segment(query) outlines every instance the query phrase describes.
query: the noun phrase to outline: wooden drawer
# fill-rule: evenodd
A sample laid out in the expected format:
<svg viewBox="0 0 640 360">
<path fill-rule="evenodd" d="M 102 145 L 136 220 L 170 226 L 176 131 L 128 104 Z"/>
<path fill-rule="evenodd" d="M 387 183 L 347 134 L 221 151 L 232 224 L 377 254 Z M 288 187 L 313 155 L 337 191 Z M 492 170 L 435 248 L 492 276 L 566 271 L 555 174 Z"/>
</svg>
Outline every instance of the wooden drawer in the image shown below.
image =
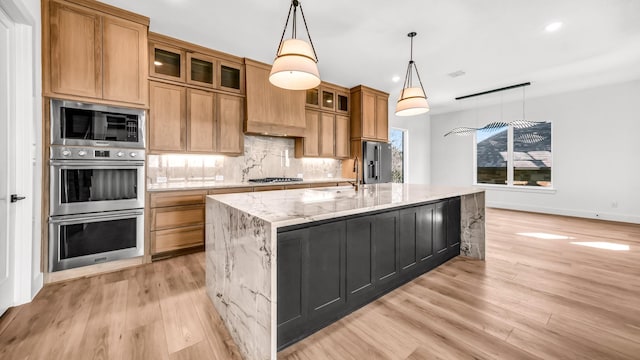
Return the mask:
<svg viewBox="0 0 640 360">
<path fill-rule="evenodd" d="M 184 227 L 180 228 L 156 231 L 151 231 L 152 247 L 151 252 L 154 254 L 186 248 L 203 245 L 205 233 L 203 224 L 196 226 Z"/>
<path fill-rule="evenodd" d="M 221 194 L 240 193 L 247 192 L 251 192 L 253 191 L 253 187 L 239 187 L 235 188 L 229 188 L 215 189 L 209 190 L 208 194 L 211 195 Z"/>
<path fill-rule="evenodd" d="M 308 188 L 310 187 L 309 184 L 294 184 L 290 185 L 286 185 L 285 188 L 286 189 L 299 189 Z"/>
<path fill-rule="evenodd" d="M 337 185 L 337 182 L 328 182 L 326 183 L 318 183 L 310 184 L 311 189 L 312 188 L 327 187 L 333 187 Z"/>
<path fill-rule="evenodd" d="M 205 205 L 193 205 L 192 206 L 170 207 L 152 209 L 151 230 L 159 230 L 180 227 L 205 224 Z"/>
<path fill-rule="evenodd" d="M 201 191 L 178 191 L 155 193 L 150 194 L 150 208 L 190 205 L 205 204 L 206 189 Z"/>
<path fill-rule="evenodd" d="M 259 191 L 265 191 L 280 190 L 284 190 L 284 185 L 273 185 L 271 186 L 262 186 L 256 187 L 255 186 L 254 191 L 258 192 Z"/>
</svg>

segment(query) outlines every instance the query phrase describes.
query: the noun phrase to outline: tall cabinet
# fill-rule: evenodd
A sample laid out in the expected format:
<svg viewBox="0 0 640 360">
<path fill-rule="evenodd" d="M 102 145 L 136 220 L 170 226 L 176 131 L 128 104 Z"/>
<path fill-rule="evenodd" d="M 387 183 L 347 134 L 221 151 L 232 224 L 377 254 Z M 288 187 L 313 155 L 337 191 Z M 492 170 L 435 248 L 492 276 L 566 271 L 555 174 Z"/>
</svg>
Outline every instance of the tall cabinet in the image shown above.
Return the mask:
<svg viewBox="0 0 640 360">
<path fill-rule="evenodd" d="M 351 136 L 350 147 L 351 159 L 342 162 L 342 176 L 346 178 L 351 178 L 355 177 L 354 166 L 355 157 L 359 163 L 359 169 L 363 169 L 362 155 L 363 141 L 371 141 L 388 142 L 388 104 L 389 94 L 381 91 L 361 85 L 350 89 L 351 108 L 350 115 L 350 130 Z M 362 180 L 362 171 L 360 171 L 360 180 Z"/>
<path fill-rule="evenodd" d="M 305 116 L 306 126 L 303 138 L 296 138 L 295 157 L 323 157 L 343 159 L 348 158 L 350 154 L 349 144 L 350 138 L 349 109 L 350 103 L 349 90 L 333 84 L 323 82 L 319 87 L 307 90 L 305 98 Z"/>
<path fill-rule="evenodd" d="M 148 103 L 147 72 L 147 35 L 149 22 L 148 18 L 94 1 L 84 0 L 44 0 L 43 9 L 43 95 L 47 97 L 138 107 L 145 107 Z"/>
<path fill-rule="evenodd" d="M 148 62 L 150 90 L 149 150 L 153 153 L 214 153 L 232 155 L 241 155 L 244 150 L 243 134 L 244 104 L 244 68 L 241 58 L 219 52 L 158 34 L 149 33 L 149 51 L 151 55 Z"/>
</svg>

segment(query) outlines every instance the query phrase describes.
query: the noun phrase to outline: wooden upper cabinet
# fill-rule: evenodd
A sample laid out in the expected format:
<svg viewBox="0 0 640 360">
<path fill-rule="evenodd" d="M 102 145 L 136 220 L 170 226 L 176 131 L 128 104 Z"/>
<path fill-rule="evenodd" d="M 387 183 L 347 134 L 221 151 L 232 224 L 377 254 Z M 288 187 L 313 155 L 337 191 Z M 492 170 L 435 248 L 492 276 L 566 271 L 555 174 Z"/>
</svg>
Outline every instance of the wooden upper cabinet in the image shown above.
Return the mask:
<svg viewBox="0 0 640 360">
<path fill-rule="evenodd" d="M 375 119 L 376 127 L 375 138 L 384 141 L 388 141 L 388 96 L 384 96 L 376 93 L 376 104 Z"/>
<path fill-rule="evenodd" d="M 349 150 L 350 146 L 350 136 L 349 131 L 350 125 L 350 121 L 349 117 L 341 115 L 335 115 L 335 158 L 349 158 L 350 154 Z"/>
<path fill-rule="evenodd" d="M 362 93 L 362 137 L 371 138 L 376 138 L 376 98 L 375 94 L 371 93 Z"/>
<path fill-rule="evenodd" d="M 242 58 L 231 55 L 163 35 L 151 32 L 149 36 L 149 76 L 160 79 L 170 81 L 205 90 L 213 89 L 236 94 L 245 94 L 245 73 Z"/>
<path fill-rule="evenodd" d="M 149 47 L 150 56 L 149 57 L 149 76 L 157 78 L 182 82 L 184 82 L 186 78 L 185 53 L 182 49 L 175 47 L 152 42 Z"/>
<path fill-rule="evenodd" d="M 296 139 L 295 156 L 298 157 L 316 157 L 320 155 L 319 148 L 320 126 L 321 116 L 321 112 L 314 110 L 305 110 L 305 120 L 306 124 L 305 137 Z"/>
<path fill-rule="evenodd" d="M 147 53 L 146 44 L 149 19 L 138 15 L 97 2 L 93 3 L 77 1 L 78 5 L 62 1 L 44 0 L 43 5 L 43 88 L 43 92 L 45 96 L 105 103 L 147 105 L 147 73 L 146 69 Z"/>
<path fill-rule="evenodd" d="M 383 92 L 360 85 L 351 89 L 351 94 L 350 98 L 351 104 L 350 110 L 351 124 L 350 130 L 352 139 L 383 141 L 388 141 L 388 94 Z"/>
<path fill-rule="evenodd" d="M 333 157 L 335 153 L 334 152 L 335 132 L 334 123 L 335 115 L 328 113 L 322 113 L 320 120 L 319 155 L 322 157 Z"/>
<path fill-rule="evenodd" d="M 217 83 L 220 90 L 243 94 L 245 93 L 245 73 L 243 65 L 238 63 L 222 60 L 218 61 Z"/>
<path fill-rule="evenodd" d="M 187 83 L 200 86 L 212 88 L 216 85 L 215 72 L 216 74 L 216 60 L 212 57 L 195 53 L 187 53 L 187 73 L 186 77 Z"/>
<path fill-rule="evenodd" d="M 102 98 L 102 17 L 99 13 L 85 8 L 58 2 L 49 2 L 49 41 L 43 40 L 45 56 L 49 55 L 49 71 L 45 68 L 45 77 L 49 75 L 50 89 L 52 93 L 97 98 Z M 47 55 L 47 44 L 49 44 L 49 50 Z"/>
<path fill-rule="evenodd" d="M 150 82 L 150 92 L 149 149 L 152 151 L 184 151 L 186 148 L 186 104 L 185 98 L 186 88 L 179 86 L 155 82 Z"/>
<path fill-rule="evenodd" d="M 228 154 L 242 155 L 244 151 L 243 123 L 244 119 L 244 100 L 242 97 L 223 94 L 217 94 L 217 122 L 219 138 L 217 152 Z"/>
<path fill-rule="evenodd" d="M 194 89 L 187 89 L 187 151 L 194 152 L 214 152 L 216 148 L 217 131 L 215 125 L 215 94 L 210 92 L 202 91 Z"/>
<path fill-rule="evenodd" d="M 269 82 L 270 66 L 246 58 L 245 62 L 246 84 L 246 112 L 245 131 L 249 133 L 295 137 L 303 137 L 305 133 L 305 100 L 306 92 L 287 90 L 274 86 Z"/>
<path fill-rule="evenodd" d="M 103 21 L 103 99 L 110 100 L 146 104 L 148 91 L 146 66 L 147 52 L 147 26 L 109 16 L 104 16 Z"/>
<path fill-rule="evenodd" d="M 335 108 L 336 112 L 346 114 L 348 114 L 350 109 L 349 93 L 347 92 L 340 91 L 336 92 L 336 103 Z"/>
</svg>

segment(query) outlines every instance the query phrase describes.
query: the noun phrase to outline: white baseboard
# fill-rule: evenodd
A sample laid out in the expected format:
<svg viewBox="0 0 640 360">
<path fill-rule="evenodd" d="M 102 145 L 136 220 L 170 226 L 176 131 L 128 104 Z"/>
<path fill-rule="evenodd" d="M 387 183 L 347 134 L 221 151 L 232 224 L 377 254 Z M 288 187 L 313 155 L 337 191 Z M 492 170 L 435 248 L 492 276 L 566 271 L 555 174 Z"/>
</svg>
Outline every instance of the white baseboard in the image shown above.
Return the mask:
<svg viewBox="0 0 640 360">
<path fill-rule="evenodd" d="M 40 272 L 32 279 L 31 292 L 31 299 L 32 301 L 42 288 L 44 283 L 44 279 L 43 274 L 44 273 Z"/>
<path fill-rule="evenodd" d="M 541 207 L 517 204 L 486 201 L 486 206 L 488 207 L 524 211 L 549 214 L 595 219 L 610 221 L 614 221 L 640 224 L 640 216 L 600 212 L 596 212 L 570 209 L 562 209 Z"/>
</svg>

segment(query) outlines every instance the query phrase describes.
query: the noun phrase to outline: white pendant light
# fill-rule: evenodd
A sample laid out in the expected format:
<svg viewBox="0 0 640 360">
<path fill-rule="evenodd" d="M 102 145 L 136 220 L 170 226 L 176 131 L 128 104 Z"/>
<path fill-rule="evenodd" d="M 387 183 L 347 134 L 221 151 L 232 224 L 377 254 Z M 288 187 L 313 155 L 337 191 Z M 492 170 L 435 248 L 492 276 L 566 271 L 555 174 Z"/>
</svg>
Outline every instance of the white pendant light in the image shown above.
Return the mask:
<svg viewBox="0 0 640 360">
<path fill-rule="evenodd" d="M 308 29 L 302 7 L 298 0 L 292 0 L 288 15 L 278 49 L 276 58 L 273 64 L 269 78 L 269 81 L 274 85 L 281 88 L 292 90 L 305 90 L 317 87 L 321 82 L 319 72 L 317 65 L 317 57 Z M 297 12 L 299 6 L 307 34 L 309 38 L 309 43 L 303 40 L 296 38 Z M 290 16 L 293 11 L 292 32 L 292 39 L 283 40 L 286 32 Z"/>
<path fill-rule="evenodd" d="M 418 34 L 415 32 L 411 32 L 407 35 L 411 40 L 411 51 L 410 60 L 408 65 L 403 89 L 397 102 L 395 115 L 400 116 L 411 116 L 423 114 L 429 111 L 429 107 L 424 89 L 417 68 L 413 59 L 413 38 Z M 414 68 L 420 86 L 413 86 L 412 77 Z"/>
</svg>

